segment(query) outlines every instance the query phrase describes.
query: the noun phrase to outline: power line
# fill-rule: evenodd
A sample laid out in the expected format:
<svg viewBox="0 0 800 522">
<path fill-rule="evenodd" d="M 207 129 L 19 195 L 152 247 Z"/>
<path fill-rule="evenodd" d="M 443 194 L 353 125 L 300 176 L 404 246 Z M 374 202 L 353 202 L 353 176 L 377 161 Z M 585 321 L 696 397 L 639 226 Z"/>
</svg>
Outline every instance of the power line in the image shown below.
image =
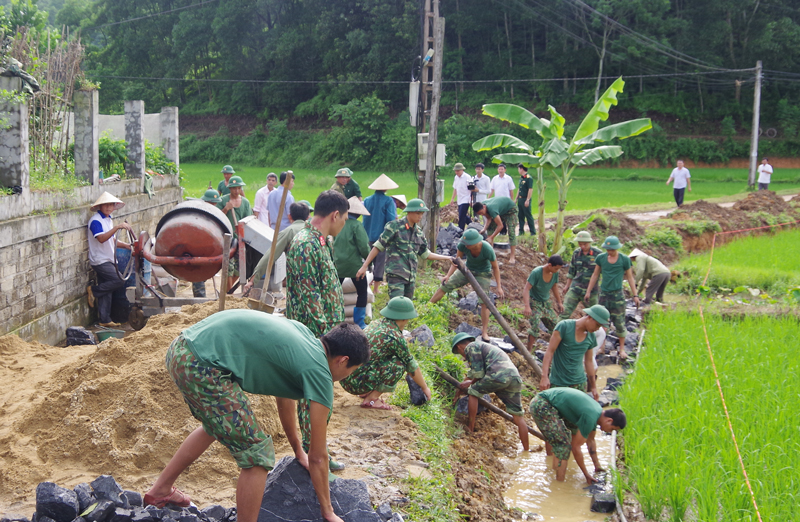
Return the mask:
<svg viewBox="0 0 800 522">
<path fill-rule="evenodd" d="M 94 30 L 106 27 L 118 25 L 141 20 L 169 14 L 184 10 L 198 7 L 220 1 L 218 0 L 204 0 L 199 3 L 159 12 L 123 20 L 104 24 L 97 26 L 87 28 L 86 30 Z"/>
</svg>

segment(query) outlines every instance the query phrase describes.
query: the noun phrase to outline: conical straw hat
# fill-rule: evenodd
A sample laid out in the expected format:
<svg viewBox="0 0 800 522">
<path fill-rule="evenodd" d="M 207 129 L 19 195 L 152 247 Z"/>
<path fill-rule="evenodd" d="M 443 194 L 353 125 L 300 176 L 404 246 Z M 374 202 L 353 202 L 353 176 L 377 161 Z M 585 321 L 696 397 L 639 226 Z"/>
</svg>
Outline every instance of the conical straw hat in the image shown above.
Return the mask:
<svg viewBox="0 0 800 522">
<path fill-rule="evenodd" d="M 407 201 L 405 196 L 401 194 L 397 195 L 392 195 L 391 197 L 397 201 L 401 203 L 401 208 L 404 209 L 407 205 Z"/>
<path fill-rule="evenodd" d="M 358 198 L 357 196 L 353 196 L 348 200 L 349 206 L 348 213 L 358 214 L 367 216 L 371 214 L 370 213 L 363 204 Z"/>
<path fill-rule="evenodd" d="M 115 210 L 122 208 L 126 204 L 106 191 L 101 195 L 98 199 L 90 208 L 91 211 L 96 211 L 100 205 L 111 203 L 115 203 Z"/>
<path fill-rule="evenodd" d="M 639 255 L 645 255 L 645 253 L 637 248 L 633 248 L 635 249 L 629 254 L 628 255 L 629 258 L 641 256 Z"/>
<path fill-rule="evenodd" d="M 381 174 L 368 188 L 372 190 L 383 190 L 381 191 L 391 190 L 399 188 L 399 185 L 394 182 L 391 178 L 384 174 Z"/>
</svg>

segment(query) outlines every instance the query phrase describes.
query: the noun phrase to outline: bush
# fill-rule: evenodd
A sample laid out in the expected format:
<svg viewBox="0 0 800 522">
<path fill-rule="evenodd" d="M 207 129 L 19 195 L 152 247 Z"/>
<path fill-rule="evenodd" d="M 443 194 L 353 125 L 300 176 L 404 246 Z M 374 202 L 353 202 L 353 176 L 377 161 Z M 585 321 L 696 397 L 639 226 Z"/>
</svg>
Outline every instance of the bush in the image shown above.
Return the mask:
<svg viewBox="0 0 800 522">
<path fill-rule="evenodd" d="M 116 140 L 112 139 L 109 133 L 105 132 L 100 138 L 98 143 L 99 159 L 99 165 L 103 177 L 108 177 L 115 174 L 122 176 L 124 174 L 124 165 L 127 160 L 127 143 L 125 139 Z"/>
</svg>

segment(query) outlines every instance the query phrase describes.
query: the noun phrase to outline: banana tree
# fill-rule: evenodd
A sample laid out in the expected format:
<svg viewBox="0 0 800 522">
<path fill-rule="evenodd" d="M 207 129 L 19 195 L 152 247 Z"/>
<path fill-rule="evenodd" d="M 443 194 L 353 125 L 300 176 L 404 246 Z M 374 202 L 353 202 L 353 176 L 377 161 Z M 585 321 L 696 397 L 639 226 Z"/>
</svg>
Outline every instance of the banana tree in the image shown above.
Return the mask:
<svg viewBox="0 0 800 522">
<path fill-rule="evenodd" d="M 540 118 L 523 108 L 512 104 L 488 104 L 483 106 L 483 114 L 533 130 L 544 140 L 538 151 L 515 136 L 504 134 L 493 134 L 473 143 L 473 149 L 479 151 L 505 147 L 520 148 L 523 152 L 498 154 L 493 157 L 492 162 L 520 163 L 529 167 L 543 168 L 553 171 L 559 195 L 558 209 L 554 243 L 552 252 L 556 253 L 561 250 L 565 210 L 568 202 L 567 195 L 573 180 L 572 175 L 576 167 L 589 165 L 601 161 L 616 158 L 623 154 L 622 147 L 615 145 L 603 145 L 586 148 L 599 143 L 604 143 L 616 139 L 626 139 L 640 134 L 652 128 L 650 118 L 631 120 L 599 128 L 600 122 L 608 119 L 610 107 L 617 104 L 617 95 L 623 91 L 624 81 L 619 77 L 605 92 L 585 117 L 569 142 L 563 136 L 565 119 L 550 105 L 551 120 Z"/>
</svg>

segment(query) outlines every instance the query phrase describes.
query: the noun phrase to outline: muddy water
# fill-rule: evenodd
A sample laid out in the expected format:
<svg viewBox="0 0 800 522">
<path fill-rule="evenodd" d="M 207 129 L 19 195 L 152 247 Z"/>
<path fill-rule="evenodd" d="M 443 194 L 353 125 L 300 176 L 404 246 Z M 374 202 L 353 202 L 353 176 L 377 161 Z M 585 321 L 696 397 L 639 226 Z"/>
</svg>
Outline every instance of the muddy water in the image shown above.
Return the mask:
<svg viewBox="0 0 800 522">
<path fill-rule="evenodd" d="M 510 508 L 517 508 L 528 514 L 527 520 L 568 522 L 603 521 L 608 515 L 590 512 L 591 494 L 585 489 L 588 485 L 574 458 L 570 459 L 565 482 L 555 481 L 555 473 L 552 469 L 552 457 L 547 458 L 544 450 L 533 453 L 523 453 L 520 446 L 518 456 L 514 459 L 503 459 L 504 463 L 513 475 L 511 485 L 504 495 L 506 503 Z M 599 461 L 607 470 L 611 454 L 611 436 L 598 430 L 596 438 Z M 622 368 L 615 365 L 598 367 L 598 390 L 602 390 L 608 377 L 618 377 L 622 372 Z M 584 446 L 584 460 L 589 471 L 593 470 L 592 462 Z M 532 447 L 537 444 L 538 439 L 532 438 Z"/>
</svg>

